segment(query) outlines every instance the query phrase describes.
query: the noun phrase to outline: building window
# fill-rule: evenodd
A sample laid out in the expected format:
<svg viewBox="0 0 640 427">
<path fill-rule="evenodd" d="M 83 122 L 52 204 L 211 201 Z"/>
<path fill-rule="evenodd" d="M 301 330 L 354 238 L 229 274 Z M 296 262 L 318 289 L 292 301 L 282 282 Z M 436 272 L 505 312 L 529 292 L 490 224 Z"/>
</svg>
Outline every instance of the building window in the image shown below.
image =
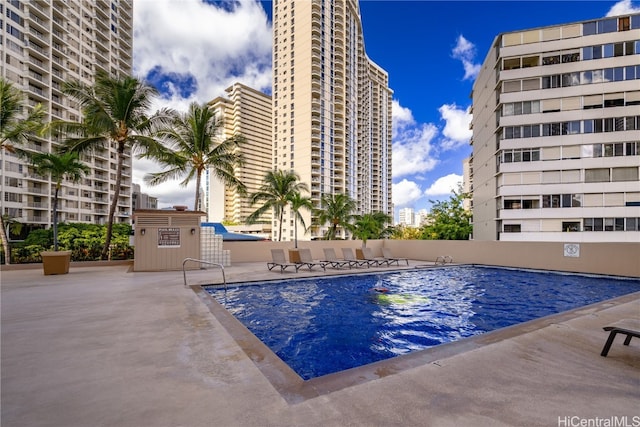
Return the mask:
<svg viewBox="0 0 640 427">
<path fill-rule="evenodd" d="M 507 233 L 520 233 L 521 231 L 521 225 L 519 224 L 505 224 L 504 227 L 504 232 Z"/>
<path fill-rule="evenodd" d="M 622 18 L 618 18 L 618 31 L 626 31 L 630 30 L 630 18 L 628 17 L 620 17 Z"/>
<path fill-rule="evenodd" d="M 562 230 L 565 232 L 579 232 L 580 230 L 580 222 L 578 221 L 573 221 L 571 222 L 563 222 L 562 225 Z"/>
<path fill-rule="evenodd" d="M 610 170 L 607 168 L 600 168 L 598 169 L 585 169 L 585 182 L 589 183 L 590 182 L 610 182 Z"/>
</svg>

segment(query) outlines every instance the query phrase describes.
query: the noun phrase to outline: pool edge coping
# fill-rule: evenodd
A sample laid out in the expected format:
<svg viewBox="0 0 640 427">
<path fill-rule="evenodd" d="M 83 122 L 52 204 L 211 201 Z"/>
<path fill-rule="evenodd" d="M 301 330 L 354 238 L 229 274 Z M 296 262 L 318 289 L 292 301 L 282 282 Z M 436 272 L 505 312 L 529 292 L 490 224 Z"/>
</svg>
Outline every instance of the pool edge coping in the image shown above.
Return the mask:
<svg viewBox="0 0 640 427">
<path fill-rule="evenodd" d="M 621 296 L 509 326 L 449 343 L 441 344 L 430 348 L 307 380 L 303 379 L 265 344 L 209 294 L 205 289 L 206 285 L 191 285 L 190 287 L 211 313 L 281 396 L 289 404 L 296 404 L 353 386 L 359 385 L 421 366 L 432 363 L 538 330 L 621 304 L 633 301 L 640 297 L 640 291 Z"/>
</svg>

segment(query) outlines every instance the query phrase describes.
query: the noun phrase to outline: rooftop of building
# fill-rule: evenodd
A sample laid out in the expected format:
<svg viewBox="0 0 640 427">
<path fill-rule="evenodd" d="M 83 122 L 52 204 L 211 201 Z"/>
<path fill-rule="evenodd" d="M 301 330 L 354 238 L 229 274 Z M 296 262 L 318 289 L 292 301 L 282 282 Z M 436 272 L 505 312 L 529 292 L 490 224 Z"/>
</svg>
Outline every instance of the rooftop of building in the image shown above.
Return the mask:
<svg viewBox="0 0 640 427">
<path fill-rule="evenodd" d="M 40 268 L 1 270 L 2 396 L 2 426 L 193 426 L 375 426 L 408 425 L 469 426 L 560 425 L 598 418 L 634 420 L 640 395 L 640 341 L 634 340 L 626 347 L 619 337 L 607 358 L 599 356 L 607 335 L 601 328 L 622 318 L 637 317 L 640 310 L 640 297 L 638 293 L 516 326 L 456 344 L 447 344 L 424 352 L 425 361 L 409 368 L 394 360 L 354 376 L 353 372 L 327 380 L 282 390 L 255 365 L 262 353 L 245 352 L 193 289 L 184 286 L 182 271 L 142 273 L 131 272 L 128 264 L 71 267 L 70 274 L 44 277 Z M 281 273 L 268 271 L 264 262 L 237 263 L 225 269 L 228 282 L 297 277 L 318 272 Z M 215 282 L 213 270 L 189 271 L 189 284 Z"/>
</svg>

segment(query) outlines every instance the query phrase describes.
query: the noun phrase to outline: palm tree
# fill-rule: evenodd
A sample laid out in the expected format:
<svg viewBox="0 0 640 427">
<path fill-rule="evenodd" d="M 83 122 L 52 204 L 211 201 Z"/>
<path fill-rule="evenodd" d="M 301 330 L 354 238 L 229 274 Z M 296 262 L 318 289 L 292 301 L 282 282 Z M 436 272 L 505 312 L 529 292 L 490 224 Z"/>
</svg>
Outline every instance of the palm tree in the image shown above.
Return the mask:
<svg viewBox="0 0 640 427">
<path fill-rule="evenodd" d="M 23 116 L 24 100 L 23 93 L 3 78 L 0 78 L 0 147 L 12 152 L 16 151 L 15 144 L 19 144 L 27 142 L 28 136 L 42 129 L 45 112 L 41 104 L 37 104 L 29 113 L 26 117 Z"/>
<path fill-rule="evenodd" d="M 345 194 L 340 193 L 334 194 L 324 194 L 321 199 L 321 209 L 317 211 L 317 220 L 320 226 L 328 222 L 330 223 L 330 227 L 325 236 L 325 240 L 334 240 L 337 236 L 337 229 L 339 226 L 346 228 L 350 221 L 352 214 L 356 207 L 355 201 Z"/>
<path fill-rule="evenodd" d="M 75 183 L 79 182 L 82 179 L 83 175 L 90 172 L 90 168 L 83 163 L 78 158 L 78 154 L 73 152 L 62 153 L 64 154 L 46 153 L 41 153 L 30 156 L 31 163 L 36 167 L 36 173 L 43 175 L 49 175 L 55 183 L 55 188 L 53 202 L 53 233 L 54 251 L 58 250 L 57 228 L 58 222 L 58 214 L 57 212 L 59 192 L 61 188 L 63 178 Z"/>
<path fill-rule="evenodd" d="M 294 192 L 289 199 L 291 210 L 294 215 L 294 223 L 295 243 L 294 247 L 297 248 L 297 226 L 299 220 L 306 231 L 307 227 L 304 221 L 304 219 L 300 212 L 300 209 L 304 208 L 310 211 L 313 210 L 313 204 L 310 198 L 302 196 L 300 192 Z"/>
<path fill-rule="evenodd" d="M 198 210 L 202 174 L 207 168 L 227 185 L 236 189 L 241 194 L 246 194 L 246 186 L 235 177 L 236 168 L 242 166 L 243 162 L 241 155 L 237 152 L 237 148 L 247 140 L 241 135 L 234 135 L 222 141 L 218 137 L 222 129 L 222 122 L 216 119 L 215 113 L 205 104 L 192 103 L 185 114 L 176 114 L 170 126 L 157 132 L 157 136 L 161 137 L 169 146 L 169 151 L 163 153 L 155 158 L 160 164 L 168 169 L 162 172 L 146 174 L 143 181 L 151 185 L 157 185 L 172 179 L 184 178 L 180 185 L 185 186 L 196 176 L 196 186 L 194 204 L 194 210 Z M 148 157 L 154 157 L 151 152 Z"/>
<path fill-rule="evenodd" d="M 274 216 L 278 218 L 279 224 L 278 241 L 281 241 L 283 216 L 285 208 L 290 202 L 291 197 L 296 193 L 305 192 L 309 191 L 306 183 L 299 182 L 300 178 L 298 174 L 293 171 L 274 170 L 268 172 L 265 176 L 263 184 L 258 191 L 250 196 L 250 202 L 252 206 L 260 201 L 264 203 L 246 219 L 248 223 L 256 223 L 264 213 L 270 209 L 273 209 Z"/>
<path fill-rule="evenodd" d="M 171 116 L 167 110 L 161 110 L 150 116 L 146 115 L 158 93 L 156 89 L 135 77 L 127 76 L 112 77 L 101 71 L 97 73 L 93 86 L 76 81 L 67 82 L 63 88 L 64 93 L 79 103 L 83 113 L 83 119 L 81 123 L 65 121 L 52 122 L 50 128 L 55 131 L 62 132 L 66 139 L 61 148 L 61 152 L 91 153 L 96 150 L 102 150 L 114 142 L 117 152 L 116 181 L 114 187 L 114 192 L 108 216 L 106 236 L 101 258 L 106 259 L 111 241 L 114 217 L 120 194 L 124 159 L 128 150 L 144 154 L 154 154 L 164 149 L 158 141 L 151 136 L 154 130 L 161 127 Z"/>
<path fill-rule="evenodd" d="M 352 232 L 354 237 L 362 240 L 362 248 L 366 247 L 366 243 L 367 239 L 377 239 L 384 238 L 392 232 L 392 228 L 384 225 L 391 222 L 391 217 L 383 212 L 374 212 L 361 215 L 357 215 L 353 217 L 354 221 L 346 227 Z"/>
<path fill-rule="evenodd" d="M 3 78 L 0 78 L 0 148 L 23 155 L 25 154 L 24 150 L 16 147 L 17 144 L 26 143 L 29 135 L 38 131 L 42 128 L 45 113 L 41 104 L 37 104 L 29 113 L 25 118 L 23 114 L 24 98 L 23 93 Z M 7 232 L 5 225 L 5 221 L 0 221 L 0 238 L 5 256 L 5 264 L 10 264 L 10 251 Z"/>
</svg>

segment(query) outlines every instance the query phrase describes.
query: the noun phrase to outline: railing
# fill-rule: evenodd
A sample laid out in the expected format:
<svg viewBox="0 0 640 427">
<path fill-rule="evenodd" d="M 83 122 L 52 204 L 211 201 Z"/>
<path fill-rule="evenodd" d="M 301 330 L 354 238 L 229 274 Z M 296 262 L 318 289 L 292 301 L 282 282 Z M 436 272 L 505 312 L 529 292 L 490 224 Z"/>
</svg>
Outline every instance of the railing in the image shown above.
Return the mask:
<svg viewBox="0 0 640 427">
<path fill-rule="evenodd" d="M 195 262 L 201 264 L 205 264 L 218 267 L 221 269 L 223 281 L 225 291 L 226 293 L 227 287 L 227 286 L 224 268 L 223 264 L 208 262 L 209 261 L 200 260 L 192 258 L 185 258 L 183 262 L 182 268 L 183 272 L 184 286 L 187 287 L 187 280 L 186 275 L 185 264 L 188 262 Z"/>
</svg>

